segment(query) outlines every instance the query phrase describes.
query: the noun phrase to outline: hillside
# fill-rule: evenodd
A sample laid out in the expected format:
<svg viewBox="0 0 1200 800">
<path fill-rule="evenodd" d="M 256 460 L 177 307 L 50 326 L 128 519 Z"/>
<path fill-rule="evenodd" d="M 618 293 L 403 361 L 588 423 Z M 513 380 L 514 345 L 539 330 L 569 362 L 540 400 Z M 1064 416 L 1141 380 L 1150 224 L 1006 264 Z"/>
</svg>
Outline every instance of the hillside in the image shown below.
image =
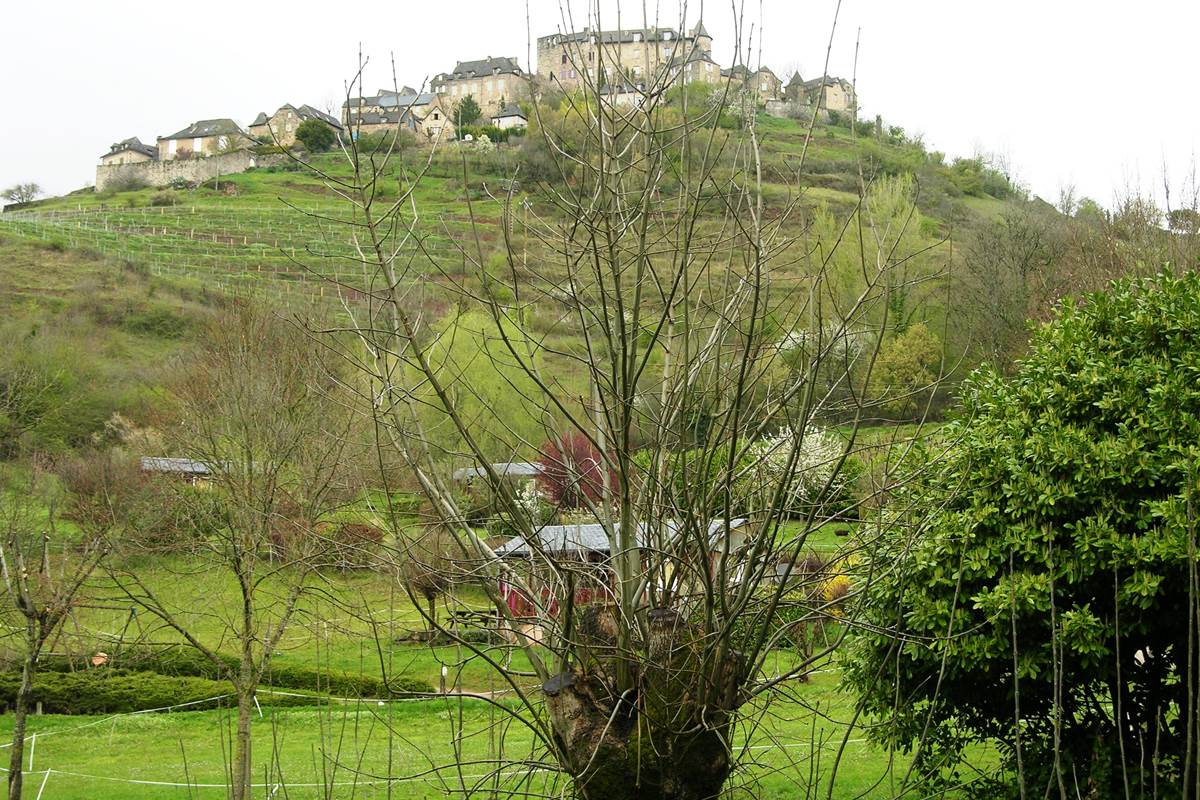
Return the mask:
<svg viewBox="0 0 1200 800">
<path fill-rule="evenodd" d="M 189 340 L 192 317 L 225 296 L 260 295 L 281 309 L 326 306 L 339 295 L 354 302 L 364 284 L 346 221 L 351 212 L 313 171 L 339 178 L 350 174 L 344 155 L 328 153 L 311 156 L 312 170 L 292 161 L 222 178 L 218 184 L 178 189 L 134 189 L 101 193 L 86 190 L 38 202 L 29 209 L 0 216 L 0 232 L 8 238 L 0 253 L 12 278 L 0 292 L 0 304 L 11 309 L 10 324 L 31 325 L 53 313 L 70 322 L 62 331 L 85 326 L 77 335 L 100 353 L 89 364 L 123 377 L 126 369 L 139 373 L 136 380 L 99 381 L 106 391 L 136 395 L 155 382 L 141 365 L 154 364 Z M 1023 203 L 1019 190 L 983 163 L 962 160 L 952 165 L 896 130 L 874 125 L 817 125 L 812 132 L 801 122 L 759 115 L 757 133 L 761 146 L 764 201 L 768 216 L 792 207 L 787 223 L 796 255 L 779 275 L 780 291 L 803 279 L 804 237 L 834 239 L 866 204 L 870 224 L 895 229 L 894 242 L 861 245 L 881 251 L 900 243 L 913 254 L 912 269 L 932 279 L 911 299 L 905 313 L 945 328 L 944 302 L 936 291 L 956 254 L 944 241 L 1000 216 L 1011 203 Z M 421 295 L 436 320 L 450 296 L 436 292 L 439 284 L 479 285 L 501 257 L 505 194 L 513 175 L 523 176 L 515 197 L 543 219 L 556 218 L 538 177 L 539 158 L 532 135 L 489 150 L 449 147 L 434 153 L 410 145 L 393 161 L 379 185 L 383 201 L 410 187 L 411 175 L 424 170 L 411 199 L 419 219 L 419 235 L 406 246 L 426 284 Z M 550 288 L 528 319 L 557 351 L 568 352 L 578 345 L 578 331 L 554 307 L 552 288 L 565 275 L 554 254 L 529 236 L 519 237 L 526 267 L 517 266 L 514 279 Z M 145 401 L 111 397 L 81 426 L 98 431 L 99 417 L 117 411 L 145 419 Z M 838 268 L 852 275 L 857 257 L 877 257 L 850 241 Z M 503 378 L 494 378 L 492 402 L 512 402 Z M 570 387 L 570 362 L 549 355 Z M 518 232 L 525 219 L 515 216 L 508 221 Z M 955 358 L 964 345 L 944 343 Z M 716 215 L 702 232 L 717 230 Z"/>
<path fill-rule="evenodd" d="M 306 215 L 345 217 L 346 210 L 313 173 L 296 164 L 288 163 L 221 178 L 220 185 L 180 190 L 137 189 L 99 194 L 86 190 L 39 202 L 27 211 L 3 216 L 4 229 L 25 237 L 63 241 L 147 266 L 154 273 L 194 279 L 224 291 L 239 292 L 264 285 L 287 298 L 315 281 L 307 251 L 335 257 L 349 253 L 344 228 Z M 804 186 L 801 202 L 809 208 L 825 207 L 844 215 L 858 204 L 861 188 L 883 178 L 912 175 L 919 187 L 914 196 L 922 215 L 921 230 L 932 237 L 948 235 L 954 228 L 996 216 L 1016 190 L 987 166 L 970 160 L 947 166 L 942 156 L 904 138 L 900 130 L 878 136 L 874 125 L 861 126 L 857 135 L 846 127 L 820 125 L 806 149 L 808 127 L 791 119 L 759 117 L 765 196 L 768 207 L 785 203 L 796 185 Z M 435 156 L 413 200 L 429 223 L 423 245 L 431 257 L 452 259 L 470 221 L 465 197 L 470 193 L 482 242 L 496 243 L 502 207 L 493 197 L 520 166 L 528 176 L 522 145 L 507 144 L 492 152 L 470 151 L 466 156 L 466 184 L 462 154 L 451 147 Z M 393 196 L 428 155 L 417 149 L 396 161 L 390 175 L 398 184 L 382 186 L 381 196 Z M 336 177 L 347 175 L 345 160 L 339 153 L 314 156 L 311 165 Z M 321 277 L 357 281 L 352 271 L 324 264 L 319 269 Z M 523 187 L 536 203 L 536 188 Z"/>
</svg>

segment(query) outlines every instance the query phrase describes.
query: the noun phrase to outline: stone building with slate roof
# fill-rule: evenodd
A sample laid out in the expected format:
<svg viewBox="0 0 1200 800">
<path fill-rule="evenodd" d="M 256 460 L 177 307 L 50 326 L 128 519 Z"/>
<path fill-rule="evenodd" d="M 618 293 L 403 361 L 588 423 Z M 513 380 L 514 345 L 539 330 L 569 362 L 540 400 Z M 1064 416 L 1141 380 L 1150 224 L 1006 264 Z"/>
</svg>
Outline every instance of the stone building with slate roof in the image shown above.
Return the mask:
<svg viewBox="0 0 1200 800">
<path fill-rule="evenodd" d="M 269 116 L 264 112 L 260 112 L 249 127 L 249 133 L 258 139 L 288 148 L 296 142 L 295 134 L 301 123 L 311 119 L 317 119 L 332 129 L 337 135 L 341 134 L 343 128 L 341 122 L 334 117 L 306 104 L 298 107 L 286 103 Z"/>
<path fill-rule="evenodd" d="M 707 64 L 711 60 L 712 38 L 699 21 L 689 32 L 680 32 L 673 28 L 637 28 L 597 31 L 586 28 L 579 32 L 561 33 L 538 37 L 537 77 L 549 85 L 571 90 L 582 87 L 589 79 L 603 86 L 621 84 L 653 86 L 662 82 L 669 84 L 679 80 L 704 80 L 715 83 L 720 72 L 708 69 Z M 682 68 L 694 64 L 690 69 Z"/>
<path fill-rule="evenodd" d="M 441 96 L 431 93 L 416 93 L 406 86 L 399 91 L 380 90 L 376 95 L 351 98 L 342 105 L 342 119 L 345 132 L 353 138 L 364 135 L 402 130 L 407 130 L 431 139 L 454 136 L 454 128 L 450 119 L 451 109 Z"/>
<path fill-rule="evenodd" d="M 842 113 L 854 110 L 858 104 L 853 84 L 845 78 L 826 76 L 803 82 L 804 92 L 813 107 L 829 111 Z"/>
<path fill-rule="evenodd" d="M 483 59 L 459 62 L 451 72 L 436 75 L 431 82 L 431 89 L 446 105 L 447 110 L 451 110 L 467 96 L 472 96 L 480 108 L 484 121 L 511 103 L 524 99 L 529 96 L 528 77 L 514 57 L 489 57 Z"/>
<path fill-rule="evenodd" d="M 158 157 L 161 161 L 213 155 L 247 147 L 256 144 L 250 135 L 231 119 L 219 118 L 198 121 L 171 135 L 157 138 Z"/>
<path fill-rule="evenodd" d="M 143 163 L 158 159 L 158 150 L 155 146 L 142 143 L 138 137 L 132 137 L 110 145 L 109 151 L 101 155 L 100 160 L 103 166 Z"/>
<path fill-rule="evenodd" d="M 744 91 L 755 97 L 758 103 L 765 103 L 769 101 L 781 99 L 783 92 L 782 81 L 768 68 L 764 66 L 756 70 L 751 70 L 743 65 L 738 65 L 722 71 L 721 75 L 723 79 L 731 84 L 731 90 L 739 92 Z"/>
</svg>

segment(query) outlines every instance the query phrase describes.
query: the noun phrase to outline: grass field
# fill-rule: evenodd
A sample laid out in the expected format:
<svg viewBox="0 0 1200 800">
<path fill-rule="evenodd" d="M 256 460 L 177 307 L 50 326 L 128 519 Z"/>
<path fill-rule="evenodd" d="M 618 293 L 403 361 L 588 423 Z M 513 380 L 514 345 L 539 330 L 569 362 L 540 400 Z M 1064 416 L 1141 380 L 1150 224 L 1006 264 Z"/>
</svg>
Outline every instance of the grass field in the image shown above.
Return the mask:
<svg viewBox="0 0 1200 800">
<path fill-rule="evenodd" d="M 462 784 L 477 785 L 480 797 L 503 796 L 504 787 L 518 788 L 520 779 L 539 789 L 562 784 L 555 774 L 528 765 L 544 755 L 527 729 L 509 722 L 501 710 L 481 700 L 449 698 L 417 702 L 371 703 L 278 709 L 266 706 L 254 729 L 256 775 L 261 776 L 256 796 L 271 797 L 270 786 L 286 784 L 288 797 L 323 797 L 331 783 L 338 797 L 383 798 L 432 798 L 457 794 Z M 91 717 L 42 716 L 31 719 L 29 733 L 37 736 L 27 785 L 35 787 L 46 778 L 45 799 L 220 797 L 232 720 L 227 710 Z M 903 776 L 904 760 L 894 762 L 843 722 L 849 714 L 847 698 L 837 692 L 837 673 L 824 673 L 795 688 L 796 700 L 774 703 L 755 732 L 739 731 L 737 742 L 744 766 L 736 774 L 730 796 L 783 800 L 828 791 L 833 758 L 840 747 L 846 748 L 832 785 L 834 798 L 888 796 Z M 11 717 L 0 717 L 0 739 L 11 733 Z M 497 762 L 513 763 L 498 776 L 493 774 Z"/>
</svg>

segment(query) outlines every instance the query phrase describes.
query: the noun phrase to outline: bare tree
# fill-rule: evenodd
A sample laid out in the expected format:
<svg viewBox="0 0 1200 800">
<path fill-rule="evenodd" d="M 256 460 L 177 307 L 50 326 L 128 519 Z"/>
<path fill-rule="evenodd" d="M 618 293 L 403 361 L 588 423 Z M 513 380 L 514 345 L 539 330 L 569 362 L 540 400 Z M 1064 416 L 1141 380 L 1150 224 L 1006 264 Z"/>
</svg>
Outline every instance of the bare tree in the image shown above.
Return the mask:
<svg viewBox="0 0 1200 800">
<path fill-rule="evenodd" d="M 9 201 L 15 204 L 25 204 L 33 201 L 42 194 L 42 189 L 36 182 L 28 182 L 14 185 L 5 190 L 0 196 Z"/>
<path fill-rule="evenodd" d="M 130 596 L 205 655 L 231 683 L 237 699 L 237 726 L 231 773 L 231 796 L 239 800 L 250 795 L 251 771 L 251 720 L 257 688 L 283 635 L 299 610 L 302 598 L 314 588 L 319 569 L 336 558 L 337 544 L 324 534 L 323 522 L 343 496 L 339 482 L 349 418 L 333 397 L 337 385 L 327 373 L 320 349 L 298 328 L 251 307 L 240 308 L 207 331 L 206 347 L 185 364 L 173 392 L 180 418 L 176 438 L 182 454 L 205 465 L 220 513 L 203 517 L 212 525 L 196 533 L 196 567 L 225 571 L 236 581 L 238 605 L 225 621 L 237 649 L 236 668 L 228 666 L 213 641 L 203 640 L 193 627 L 195 609 L 173 607 L 132 569 L 113 569 L 116 582 Z"/>
<path fill-rule="evenodd" d="M 554 104 L 535 104 L 531 132 L 551 158 L 550 180 L 518 187 L 520 171 L 492 201 L 500 210 L 504 245 L 494 259 L 485 250 L 468 189 L 474 235 L 447 261 L 424 249 L 427 222 L 414 201 L 425 168 L 346 150 L 350 176 L 321 175 L 348 204 L 344 221 L 356 247 L 362 283 L 343 286 L 358 348 L 344 352 L 361 370 L 361 393 L 378 423 L 381 449 L 404 460 L 429 501 L 435 521 L 453 536 L 461 563 L 538 679 L 464 636 L 457 641 L 490 663 L 519 703 L 503 709 L 527 725 L 583 798 L 712 798 L 718 795 L 742 753 L 737 732 L 763 712 L 759 699 L 785 690 L 829 655 L 836 638 L 779 671 L 770 666 L 772 649 L 795 632 L 781 614 L 793 602 L 806 605 L 806 620 L 829 616 L 832 602 L 817 591 L 794 591 L 810 535 L 828 521 L 859 510 L 860 500 L 844 501 L 844 467 L 868 408 L 861 398 L 888 316 L 889 292 L 906 290 L 919 278 L 902 276 L 904 218 L 894 227 L 876 225 L 867 205 L 858 207 L 827 240 L 803 226 L 803 186 L 791 185 L 788 197 L 769 203 L 764 194 L 755 117 L 733 133 L 715 124 L 727 97 L 695 107 L 670 89 L 670 75 L 649 70 L 638 103 L 620 104 L 600 85 L 611 52 L 601 42 L 594 70 L 581 70 L 585 86 Z M 577 481 L 602 475 L 600 492 L 584 493 L 571 525 L 549 528 L 493 460 L 498 450 L 529 457 L 542 439 L 561 440 L 584 438 L 603 463 Z M 472 525 L 448 480 L 452 464 L 474 462 L 516 536 L 498 549 Z M 491 348 L 467 365 L 444 357 L 465 315 L 483 315 Z M 477 386 L 500 374 L 520 400 L 522 420 L 477 397 Z M 399 196 L 383 198 L 376 187 L 403 174 Z M 833 253 L 856 252 L 849 269 L 832 269 Z M 833 419 L 847 423 L 841 436 L 825 429 Z M 824 375 L 841 370 L 836 396 Z M 463 156 L 463 184 L 476 185 Z"/>
<path fill-rule="evenodd" d="M 0 565 L 7 602 L 23 619 L 21 682 L 15 698 L 7 797 L 21 798 L 26 722 L 33 695 L 33 683 L 43 651 L 71 611 L 86 583 L 108 550 L 107 540 L 120 503 L 110 477 L 112 464 L 98 458 L 79 468 L 99 471 L 91 477 L 94 491 L 73 497 L 82 536 L 78 541 L 68 542 L 57 527 L 59 501 L 43 470 L 35 466 L 25 486 L 0 487 Z"/>
</svg>

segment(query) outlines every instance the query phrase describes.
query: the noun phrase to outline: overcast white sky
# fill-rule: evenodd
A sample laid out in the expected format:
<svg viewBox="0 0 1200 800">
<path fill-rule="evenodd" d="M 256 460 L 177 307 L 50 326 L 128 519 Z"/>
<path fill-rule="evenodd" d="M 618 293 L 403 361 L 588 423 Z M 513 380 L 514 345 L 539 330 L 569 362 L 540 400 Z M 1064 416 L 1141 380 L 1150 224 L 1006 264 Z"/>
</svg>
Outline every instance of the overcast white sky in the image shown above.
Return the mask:
<svg viewBox="0 0 1200 800">
<path fill-rule="evenodd" d="M 95 163 L 111 142 L 134 135 L 149 143 L 200 118 L 231 117 L 243 123 L 286 102 L 336 106 L 356 62 L 359 44 L 371 59 L 366 88 L 391 86 L 389 61 L 394 53 L 399 82 L 416 86 L 460 60 L 493 55 L 518 56 L 524 66 L 529 52 L 524 0 L 480 0 L 323 3 L 205 0 L 201 3 L 119 4 L 110 0 L 45 0 L 35 3 L 4 3 L 0 21 L 0 187 L 32 179 L 56 194 L 93 182 Z M 856 35 L 862 30 L 857 75 L 862 112 L 923 134 L 928 145 L 954 156 L 980 151 L 1003 154 L 1030 189 L 1052 201 L 1066 183 L 1108 205 L 1116 193 L 1130 186 L 1159 194 L 1164 164 L 1178 185 L 1189 172 L 1200 136 L 1200 105 L 1196 96 L 1195 36 L 1200 27 L 1200 4 L 1191 0 L 1006 0 L 844 0 L 829 72 L 851 77 Z M 837 0 L 734 0 L 746 6 L 756 31 L 763 29 L 762 60 L 785 80 L 795 66 L 805 78 L 819 76 Z M 733 53 L 732 3 L 707 2 L 702 10 L 719 61 L 727 65 Z M 624 0 L 622 25 L 640 25 L 643 2 L 668 26 L 680 18 L 676 0 Z M 529 0 L 532 37 L 552 33 L 561 23 L 558 0 Z M 600 0 L 606 27 L 616 27 L 616 0 Z M 702 11 L 695 0 L 686 8 L 689 26 Z M 588 4 L 574 0 L 576 20 L 586 16 Z"/>
</svg>

